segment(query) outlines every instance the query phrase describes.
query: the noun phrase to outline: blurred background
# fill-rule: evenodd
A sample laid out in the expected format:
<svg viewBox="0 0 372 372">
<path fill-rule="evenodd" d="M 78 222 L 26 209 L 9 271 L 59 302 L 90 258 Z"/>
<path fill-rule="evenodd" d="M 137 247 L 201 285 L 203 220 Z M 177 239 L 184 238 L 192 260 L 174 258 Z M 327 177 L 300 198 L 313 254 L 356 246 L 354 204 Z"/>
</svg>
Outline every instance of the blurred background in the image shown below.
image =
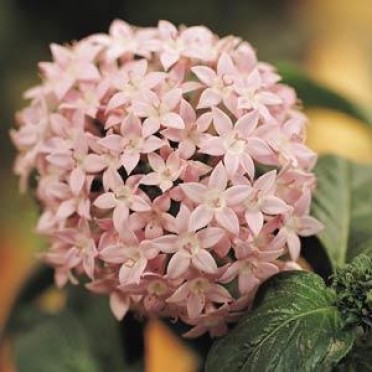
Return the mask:
<svg viewBox="0 0 372 372">
<path fill-rule="evenodd" d="M 64 42 L 78 39 L 90 33 L 107 31 L 109 25 L 114 18 L 121 18 L 130 23 L 142 26 L 155 25 L 159 19 L 167 19 L 177 24 L 182 23 L 189 25 L 204 24 L 220 35 L 236 34 L 250 41 L 257 50 L 260 59 L 273 63 L 289 61 L 298 65 L 316 80 L 334 89 L 368 109 L 372 107 L 372 0 L 354 0 L 352 7 L 349 0 L 191 0 L 184 1 L 164 0 L 151 1 L 139 0 L 69 0 L 59 1 L 37 0 L 0 0 L 0 173 L 0 329 L 6 319 L 14 297 L 35 260 L 35 253 L 44 243 L 34 235 L 33 228 L 37 214 L 35 206 L 27 196 L 19 196 L 17 182 L 10 171 L 15 152 L 10 143 L 8 133 L 12 125 L 15 111 L 23 106 L 22 93 L 25 89 L 38 82 L 37 61 L 50 59 L 48 45 L 52 42 Z M 308 135 L 308 144 L 317 152 L 335 152 L 361 162 L 372 162 L 372 132 L 361 123 L 345 115 L 322 109 L 313 109 L 308 112 L 311 122 Z M 193 355 L 175 342 L 158 323 L 152 323 L 148 330 L 148 371 L 192 372 L 195 368 Z M 0 347 L 0 372 L 15 371 L 11 361 L 11 346 L 3 343 Z M 57 295 L 49 299 L 53 306 L 57 306 L 61 298 Z M 163 356 L 172 349 L 172 358 Z"/>
</svg>

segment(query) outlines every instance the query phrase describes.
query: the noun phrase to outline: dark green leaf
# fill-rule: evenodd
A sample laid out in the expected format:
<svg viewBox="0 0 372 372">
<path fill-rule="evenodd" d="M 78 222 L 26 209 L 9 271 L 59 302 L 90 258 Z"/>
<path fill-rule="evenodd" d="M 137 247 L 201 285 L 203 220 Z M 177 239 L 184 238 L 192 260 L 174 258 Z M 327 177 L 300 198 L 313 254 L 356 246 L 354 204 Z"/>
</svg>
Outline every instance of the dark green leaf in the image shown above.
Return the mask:
<svg viewBox="0 0 372 372">
<path fill-rule="evenodd" d="M 83 328 L 78 320 L 70 312 L 65 312 L 55 316 L 45 316 L 32 324 L 23 332 L 15 336 L 14 343 L 16 365 L 18 372 L 101 372 L 88 347 L 88 340 Z"/>
<path fill-rule="evenodd" d="M 358 339 L 353 350 L 352 357 L 352 364 L 354 367 L 355 371 L 362 372 L 372 372 L 372 332 L 370 332 L 362 336 Z"/>
<path fill-rule="evenodd" d="M 333 304 L 335 300 L 334 293 L 326 287 L 321 278 L 315 274 L 302 272 L 286 272 L 275 276 L 263 285 L 259 291 L 254 309 L 246 315 L 228 335 L 215 343 L 208 357 L 207 364 L 207 372 L 229 372 L 302 371 L 327 371 L 348 353 L 353 343 L 354 335 L 352 331 L 343 330 L 343 323 L 339 312 Z"/>
<path fill-rule="evenodd" d="M 295 88 L 299 97 L 303 101 L 305 108 L 316 107 L 322 107 L 336 110 L 352 116 L 372 126 L 372 120 L 371 115 L 367 115 L 362 109 L 348 99 L 328 88 L 316 82 L 307 76 L 294 65 L 282 63 L 278 65 L 278 69 L 283 78 L 283 82 Z"/>
<path fill-rule="evenodd" d="M 124 359 L 124 350 L 121 339 L 119 323 L 113 316 L 109 308 L 107 296 L 98 296 L 87 291 L 84 287 L 77 286 L 73 286 L 68 289 L 68 308 L 75 316 L 84 328 L 87 338 L 87 344 L 99 365 L 99 371 L 121 372 L 127 369 Z"/>
<path fill-rule="evenodd" d="M 324 230 L 319 234 L 319 239 L 325 248 L 334 267 L 341 266 L 361 253 L 372 255 L 372 166 L 359 165 L 339 157 L 329 155 L 320 158 L 315 168 L 315 173 L 317 177 L 317 186 L 312 207 L 312 214 L 320 220 L 325 226 Z"/>
</svg>

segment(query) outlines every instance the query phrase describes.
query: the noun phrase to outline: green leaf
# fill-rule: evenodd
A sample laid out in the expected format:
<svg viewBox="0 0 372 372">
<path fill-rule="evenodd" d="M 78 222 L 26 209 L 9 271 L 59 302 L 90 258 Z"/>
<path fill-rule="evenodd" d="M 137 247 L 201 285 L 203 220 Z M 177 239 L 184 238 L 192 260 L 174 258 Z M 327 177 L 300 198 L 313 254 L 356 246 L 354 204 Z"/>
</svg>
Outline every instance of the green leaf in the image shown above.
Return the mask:
<svg viewBox="0 0 372 372">
<path fill-rule="evenodd" d="M 95 361 L 88 347 L 88 340 L 83 328 L 79 321 L 69 312 L 64 312 L 58 315 L 52 316 L 45 315 L 37 321 L 35 321 L 25 329 L 25 331 L 15 336 L 14 344 L 16 365 L 19 372 L 99 372 L 98 364 Z"/>
<path fill-rule="evenodd" d="M 315 172 L 317 179 L 317 185 L 312 206 L 312 214 L 324 224 L 325 228 L 319 235 L 319 239 L 325 248 L 334 267 L 340 266 L 352 260 L 356 256 L 362 253 L 371 256 L 372 252 L 372 166 L 360 165 L 336 156 L 327 155 L 320 158 L 315 168 Z"/>
<path fill-rule="evenodd" d="M 287 63 L 278 64 L 278 70 L 283 78 L 283 82 L 291 86 L 296 90 L 298 95 L 303 102 L 306 108 L 313 107 L 322 107 L 336 110 L 352 116 L 372 126 L 372 119 L 371 115 L 366 114 L 366 112 L 348 99 L 328 88 L 316 82 L 307 76 L 295 66 Z"/>
<path fill-rule="evenodd" d="M 362 372 L 372 372 L 372 332 L 370 332 L 361 336 L 357 341 L 353 349 L 352 356 L 352 364 L 354 367 L 355 371 Z"/>
<path fill-rule="evenodd" d="M 209 354 L 207 362 L 207 372 L 227 372 L 304 371 L 327 371 L 341 359 L 345 356 L 352 346 L 354 338 L 354 333 L 343 329 L 343 322 L 340 314 L 334 305 L 335 297 L 334 293 L 326 287 L 321 278 L 315 274 L 303 272 L 286 272 L 275 276 L 268 281 L 260 288 L 254 309 L 246 315 L 228 335 L 215 343 Z"/>
<path fill-rule="evenodd" d="M 101 296 L 88 292 L 85 287 L 75 286 L 71 286 L 68 290 L 68 309 L 73 312 L 84 328 L 87 336 L 87 343 L 98 363 L 100 367 L 99 371 L 121 372 L 129 370 L 124 359 L 124 349 L 121 338 L 119 323 L 114 317 L 109 308 L 107 296 Z"/>
</svg>

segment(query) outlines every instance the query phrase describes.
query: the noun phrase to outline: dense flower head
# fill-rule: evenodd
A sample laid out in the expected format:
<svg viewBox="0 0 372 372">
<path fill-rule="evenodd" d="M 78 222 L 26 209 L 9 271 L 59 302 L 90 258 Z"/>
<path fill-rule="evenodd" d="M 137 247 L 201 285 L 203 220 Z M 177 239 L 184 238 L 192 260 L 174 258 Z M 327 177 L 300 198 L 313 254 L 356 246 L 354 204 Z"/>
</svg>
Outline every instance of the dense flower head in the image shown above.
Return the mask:
<svg viewBox="0 0 372 372">
<path fill-rule="evenodd" d="M 115 316 L 121 320 L 130 309 L 144 315 L 156 315 L 179 319 L 191 326 L 187 336 L 194 337 L 207 332 L 216 337 L 226 332 L 228 323 L 236 321 L 250 306 L 259 285 L 269 277 L 280 271 L 296 268 L 300 252 L 300 236 L 312 235 L 321 229 L 321 224 L 308 214 L 315 181 L 311 171 L 317 156 L 304 144 L 306 118 L 298 109 L 295 91 L 280 82 L 280 77 L 272 66 L 258 61 L 250 44 L 233 36 L 219 38 L 205 27 L 177 27 L 163 20 L 155 28 L 138 28 L 116 19 L 107 34 L 96 34 L 67 46 L 51 44 L 52 62 L 39 63 L 43 83 L 25 93 L 31 104 L 16 115 L 18 127 L 10 133 L 18 151 L 15 167 L 22 189 L 26 188 L 31 176 L 36 178 L 36 197 L 43 209 L 36 230 L 49 238 L 50 246 L 42 258 L 55 268 L 55 277 L 58 287 L 85 277 L 89 291 L 110 295 L 110 305 Z"/>
</svg>

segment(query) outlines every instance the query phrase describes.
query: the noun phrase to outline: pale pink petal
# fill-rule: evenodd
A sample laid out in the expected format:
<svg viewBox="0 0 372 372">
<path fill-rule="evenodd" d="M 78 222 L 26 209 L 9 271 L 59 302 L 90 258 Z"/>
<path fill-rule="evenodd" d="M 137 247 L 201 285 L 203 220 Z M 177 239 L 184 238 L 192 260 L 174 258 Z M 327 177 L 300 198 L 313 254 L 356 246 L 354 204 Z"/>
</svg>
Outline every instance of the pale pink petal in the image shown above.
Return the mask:
<svg viewBox="0 0 372 372">
<path fill-rule="evenodd" d="M 121 92 L 114 94 L 109 101 L 107 105 L 107 110 L 112 110 L 117 108 L 125 104 L 129 101 L 128 96 L 129 95 L 125 92 Z"/>
<path fill-rule="evenodd" d="M 216 227 L 210 227 L 199 231 L 197 234 L 198 240 L 199 238 L 200 243 L 203 248 L 208 248 L 212 247 L 218 243 L 225 235 L 225 231 L 223 229 Z"/>
<path fill-rule="evenodd" d="M 192 157 L 196 150 L 196 147 L 194 143 L 190 140 L 186 139 L 179 144 L 179 148 L 180 156 L 185 159 L 190 159 L 188 158 Z"/>
<path fill-rule="evenodd" d="M 114 226 L 116 230 L 120 233 L 128 228 L 128 223 L 129 211 L 128 207 L 124 204 L 120 202 L 115 208 L 113 212 L 113 218 L 112 216 Z"/>
<path fill-rule="evenodd" d="M 138 212 L 144 212 L 149 211 L 151 210 L 151 206 L 149 204 L 145 199 L 138 195 L 133 195 L 131 200 L 131 204 L 130 206 L 131 210 Z"/>
<path fill-rule="evenodd" d="M 212 221 L 213 217 L 214 214 L 212 209 L 202 204 L 192 211 L 192 213 L 190 217 L 189 226 L 189 230 L 191 231 L 195 231 L 206 226 L 207 225 Z"/>
<path fill-rule="evenodd" d="M 126 259 L 125 248 L 123 245 L 119 244 L 114 244 L 105 247 L 99 252 L 99 256 L 103 261 L 114 264 L 122 264 L 125 260 Z"/>
<path fill-rule="evenodd" d="M 278 105 L 283 103 L 282 99 L 277 95 L 273 93 L 269 92 L 265 91 L 267 92 L 262 92 L 259 94 L 259 98 L 262 103 L 266 105 Z"/>
<path fill-rule="evenodd" d="M 231 208 L 224 208 L 221 210 L 219 210 L 215 212 L 215 217 L 216 221 L 220 224 L 220 226 L 224 228 L 230 232 L 235 235 L 239 235 L 239 222 L 238 218 Z"/>
<path fill-rule="evenodd" d="M 185 127 L 185 125 L 181 116 L 175 113 L 171 112 L 166 114 L 161 117 L 161 122 L 165 127 L 179 129 L 184 129 Z"/>
<path fill-rule="evenodd" d="M 204 201 L 204 197 L 206 193 L 208 190 L 206 186 L 202 184 L 198 183 L 191 182 L 189 183 L 185 183 L 180 185 L 180 187 L 189 199 L 196 203 L 201 203 Z"/>
<path fill-rule="evenodd" d="M 256 211 L 246 210 L 245 214 L 245 218 L 249 228 L 251 229 L 254 235 L 258 235 L 262 228 L 264 223 L 264 217 L 261 211 Z"/>
<path fill-rule="evenodd" d="M 225 303 L 231 301 L 232 298 L 231 295 L 227 289 L 220 285 L 213 285 L 211 289 L 208 292 L 208 298 L 213 301 L 219 303 Z"/>
<path fill-rule="evenodd" d="M 205 305 L 205 301 L 204 297 L 195 294 L 191 294 L 188 298 L 186 305 L 188 314 L 191 319 L 198 317 L 201 313 Z"/>
<path fill-rule="evenodd" d="M 244 137 L 248 137 L 254 130 L 257 126 L 258 124 L 259 116 L 258 112 L 255 110 L 253 111 L 248 113 L 244 115 L 236 122 L 235 127 L 235 128 L 239 134 L 240 133 Z"/>
<path fill-rule="evenodd" d="M 209 252 L 203 249 L 199 251 L 199 253 L 191 258 L 192 263 L 195 267 L 201 271 L 206 272 L 204 273 L 214 274 L 217 272 L 218 268 L 214 258 L 213 257 Z"/>
<path fill-rule="evenodd" d="M 103 209 L 109 209 L 113 208 L 117 205 L 117 201 L 113 193 L 112 192 L 108 192 L 98 196 L 95 200 L 93 204 L 95 206 L 98 208 Z"/>
<path fill-rule="evenodd" d="M 113 134 L 111 134 L 99 140 L 99 143 L 103 146 L 110 150 L 117 152 L 120 152 L 123 148 L 123 137 L 119 135 Z"/>
<path fill-rule="evenodd" d="M 182 97 L 182 90 L 177 88 L 167 92 L 162 98 L 163 103 L 165 104 L 170 111 L 174 109 L 180 102 Z"/>
<path fill-rule="evenodd" d="M 206 85 L 208 86 L 212 86 L 217 77 L 215 71 L 208 67 L 202 66 L 196 66 L 191 69 L 194 74 L 196 75 L 198 79 Z"/>
<path fill-rule="evenodd" d="M 252 180 L 253 180 L 255 172 L 255 166 L 253 161 L 250 155 L 246 153 L 243 153 L 241 156 L 241 164 L 243 168 L 250 178 Z"/>
<path fill-rule="evenodd" d="M 227 183 L 227 175 L 226 170 L 222 162 L 219 162 L 212 172 L 209 179 L 208 184 L 209 188 L 215 188 L 219 190 L 223 191 L 226 189 Z"/>
<path fill-rule="evenodd" d="M 225 74 L 232 74 L 236 72 L 236 70 L 234 66 L 234 64 L 230 56 L 230 55 L 225 52 L 223 53 L 222 53 L 217 63 L 217 72 L 219 76 L 221 76 Z"/>
<path fill-rule="evenodd" d="M 110 296 L 110 308 L 115 317 L 118 321 L 120 321 L 124 318 L 128 311 L 129 310 L 130 302 L 127 296 L 123 294 L 117 292 L 113 292 Z"/>
<path fill-rule="evenodd" d="M 175 253 L 177 250 L 177 243 L 179 239 L 180 238 L 176 235 L 164 235 L 153 240 L 152 243 L 158 246 L 159 250 L 165 253 Z"/>
<path fill-rule="evenodd" d="M 298 260 L 300 254 L 301 244 L 300 240 L 297 234 L 293 232 L 288 232 L 287 235 L 287 243 L 289 252 L 291 257 L 293 261 L 297 261 L 297 258 Z"/>
<path fill-rule="evenodd" d="M 310 236 L 318 233 L 324 229 L 324 225 L 314 218 L 310 216 L 303 216 L 298 218 L 298 226 L 299 226 L 296 232 L 300 235 L 303 236 Z"/>
<path fill-rule="evenodd" d="M 220 278 L 219 281 L 222 283 L 226 283 L 230 282 L 235 279 L 239 272 L 239 268 L 241 263 L 238 261 L 236 261 L 229 265 L 227 269 Z"/>
<path fill-rule="evenodd" d="M 157 117 L 148 117 L 143 123 L 143 127 L 142 132 L 144 137 L 147 137 L 157 132 L 160 128 L 161 122 L 160 124 L 160 119 Z"/>
<path fill-rule="evenodd" d="M 230 177 L 234 176 L 237 172 L 240 164 L 240 155 L 236 154 L 232 152 L 228 151 L 225 155 L 224 158 L 224 162 L 227 172 L 227 173 Z"/>
<path fill-rule="evenodd" d="M 261 176 L 255 181 L 254 186 L 255 189 L 261 190 L 264 195 L 270 194 L 273 193 L 275 187 L 276 175 L 276 170 L 271 170 L 273 171 L 268 172 Z"/>
<path fill-rule="evenodd" d="M 255 270 L 255 274 L 259 279 L 263 279 L 264 280 L 270 277 L 279 272 L 279 269 L 277 265 L 267 262 L 261 262 L 258 264 L 258 268 L 259 269 Z"/>
<path fill-rule="evenodd" d="M 147 264 L 147 260 L 145 259 L 141 259 L 136 262 L 132 267 L 132 265 L 128 266 L 124 263 L 121 267 L 119 271 L 119 280 L 120 284 L 124 285 L 133 284 L 139 284 L 141 279 L 141 277 L 145 269 Z"/>
<path fill-rule="evenodd" d="M 187 232 L 188 228 L 188 224 L 191 214 L 190 210 L 188 209 L 186 205 L 182 204 L 181 203 L 180 209 L 177 215 L 176 220 L 176 225 L 177 231 L 179 234 L 185 232 Z"/>
<path fill-rule="evenodd" d="M 142 178 L 141 179 L 140 183 L 146 185 L 159 185 L 161 182 L 159 175 L 156 173 L 151 173 L 146 175 Z"/>
<path fill-rule="evenodd" d="M 120 159 L 121 159 L 121 162 L 125 169 L 129 176 L 132 172 L 138 164 L 140 160 L 140 153 L 130 152 L 125 151 L 122 155 Z"/>
<path fill-rule="evenodd" d="M 228 207 L 229 206 L 235 206 L 242 203 L 244 201 L 248 198 L 252 191 L 252 187 L 245 185 L 236 185 L 238 186 L 233 186 L 226 190 L 224 194 L 225 194 Z"/>
<path fill-rule="evenodd" d="M 172 280 L 181 276 L 186 272 L 190 265 L 191 261 L 190 257 L 185 255 L 180 252 L 176 252 L 171 258 L 168 264 L 167 270 L 167 274 Z"/>
<path fill-rule="evenodd" d="M 196 114 L 192 106 L 186 100 L 182 99 L 181 101 L 180 108 L 180 114 L 186 123 L 194 123 L 196 120 Z"/>
<path fill-rule="evenodd" d="M 84 158 L 83 163 L 83 167 L 87 172 L 91 173 L 95 173 L 100 172 L 106 168 L 107 164 L 105 160 L 100 156 L 96 154 L 89 154 Z"/>
<path fill-rule="evenodd" d="M 121 126 L 120 130 L 123 136 L 133 135 L 137 137 L 141 136 L 141 131 L 142 129 L 141 124 L 141 120 L 132 113 L 131 112 L 124 120 Z"/>
<path fill-rule="evenodd" d="M 142 152 L 145 153 L 150 153 L 162 147 L 165 143 L 162 139 L 159 138 L 154 136 L 150 136 L 145 140 L 142 148 Z"/>
<path fill-rule="evenodd" d="M 173 52 L 163 52 L 160 56 L 160 60 L 163 66 L 166 71 L 174 64 L 178 61 L 180 57 L 179 53 Z"/>
<path fill-rule="evenodd" d="M 220 156 L 225 154 L 225 150 L 223 144 L 223 139 L 220 137 L 216 137 L 210 136 L 209 138 L 203 141 L 200 150 L 200 152 L 207 154 L 216 156 Z"/>
<path fill-rule="evenodd" d="M 149 163 L 152 169 L 157 172 L 161 172 L 164 168 L 165 167 L 165 163 L 162 157 L 155 153 L 151 153 L 147 155 Z"/>
<path fill-rule="evenodd" d="M 227 114 L 218 108 L 213 106 L 212 110 L 213 116 L 213 124 L 217 132 L 220 136 L 230 133 L 233 129 L 233 125 L 230 119 Z"/>
<path fill-rule="evenodd" d="M 144 117 L 144 118 L 148 117 L 152 115 L 153 111 L 152 107 L 148 103 L 137 101 L 136 100 L 133 104 L 133 112 L 136 116 L 140 117 Z"/>
<path fill-rule="evenodd" d="M 273 156 L 273 152 L 266 142 L 261 139 L 257 137 L 252 137 L 247 140 L 247 150 L 252 157 L 259 161 L 265 162 Z"/>
<path fill-rule="evenodd" d="M 80 195 L 78 194 L 82 191 L 85 181 L 85 174 L 82 169 L 81 167 L 76 167 L 78 168 L 73 169 L 70 175 L 69 179 L 69 183 L 71 190 L 74 195 Z"/>
<path fill-rule="evenodd" d="M 95 261 L 94 256 L 91 254 L 86 254 L 83 256 L 82 265 L 83 263 L 83 268 L 85 272 L 89 278 L 93 279 L 94 275 Z"/>
<path fill-rule="evenodd" d="M 61 203 L 57 211 L 56 216 L 57 219 L 64 219 L 70 216 L 75 213 L 76 209 L 76 201 L 72 199 L 70 200 L 68 200 Z"/>
<path fill-rule="evenodd" d="M 254 276 L 252 272 L 244 272 L 244 271 L 240 273 L 238 280 L 238 284 L 239 290 L 241 294 L 247 294 L 260 284 L 260 281 Z"/>
<path fill-rule="evenodd" d="M 208 108 L 213 106 L 217 106 L 221 101 L 221 95 L 215 92 L 212 89 L 208 88 L 202 92 L 199 101 L 197 108 L 201 109 L 202 108 Z"/>
<path fill-rule="evenodd" d="M 266 196 L 266 197 L 262 199 L 260 205 L 263 212 L 267 214 L 274 215 L 283 213 L 287 211 L 288 211 L 289 207 L 283 200 L 277 197 L 273 196 Z"/>
</svg>

